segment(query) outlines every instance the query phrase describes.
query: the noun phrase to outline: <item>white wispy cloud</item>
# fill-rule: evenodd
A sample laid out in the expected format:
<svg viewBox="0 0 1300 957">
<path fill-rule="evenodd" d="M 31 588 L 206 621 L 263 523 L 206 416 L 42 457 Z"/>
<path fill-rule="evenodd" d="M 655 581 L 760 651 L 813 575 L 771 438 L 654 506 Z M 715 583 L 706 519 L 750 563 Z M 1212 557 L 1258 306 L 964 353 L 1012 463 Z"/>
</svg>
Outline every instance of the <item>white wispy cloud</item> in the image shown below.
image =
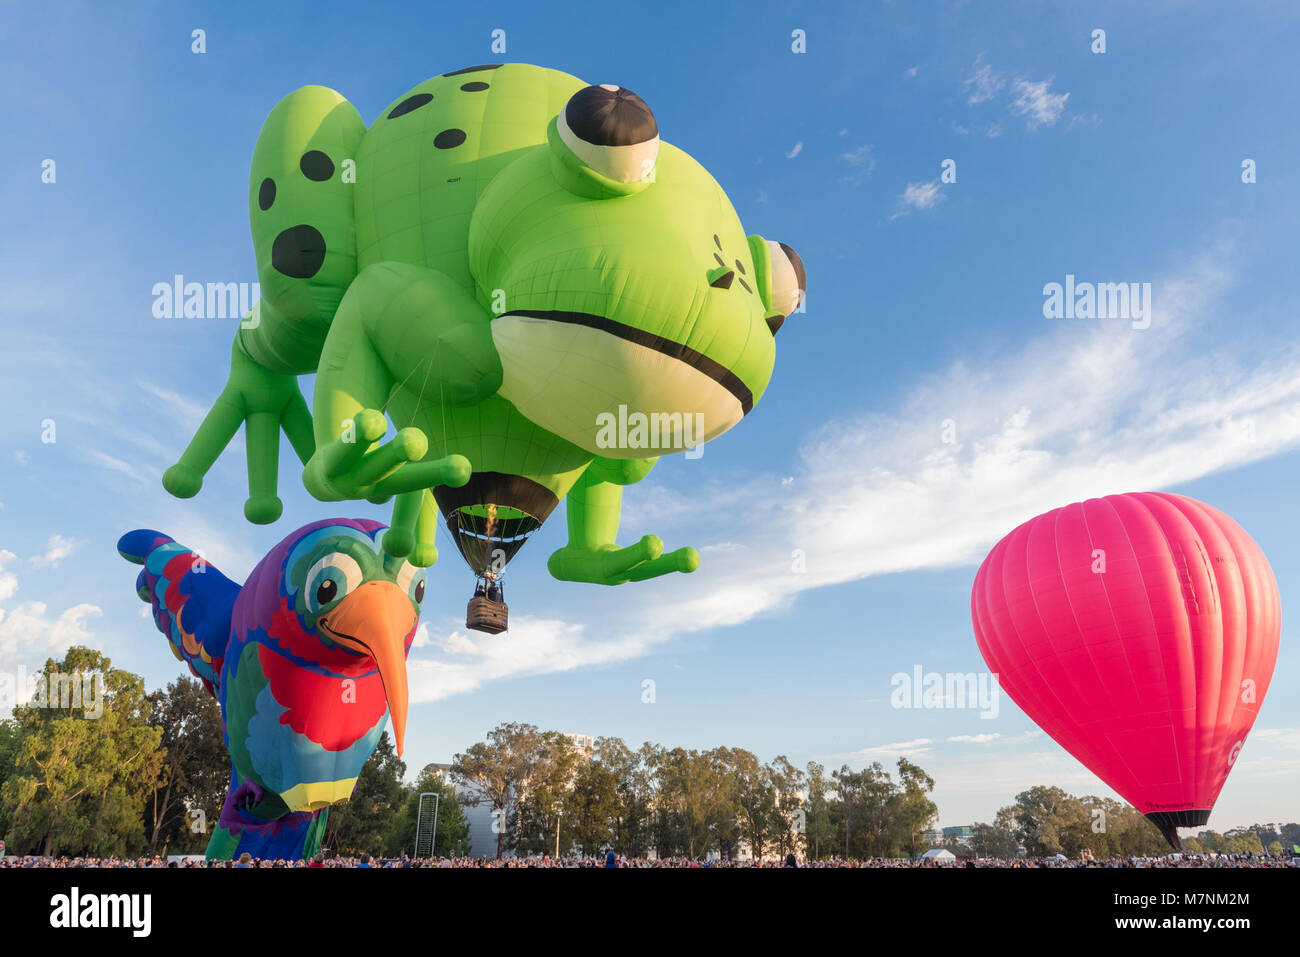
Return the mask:
<svg viewBox="0 0 1300 957">
<path fill-rule="evenodd" d="M 49 616 L 47 603 L 40 601 L 22 602 L 10 610 L 0 609 L 0 659 L 24 649 L 31 649 L 41 654 L 65 651 L 74 644 L 85 644 L 93 640 L 93 634 L 86 628 L 88 620 L 102 616 L 102 609 L 90 603 L 79 603 L 66 609 L 53 618 Z"/>
<path fill-rule="evenodd" d="M 914 211 L 932 208 L 944 199 L 943 193 L 940 182 L 936 179 L 923 183 L 908 183 L 904 190 L 897 198 L 897 208 L 895 213 L 891 216 L 891 220 L 905 216 Z"/>
<path fill-rule="evenodd" d="M 1060 94 L 1051 93 L 1050 87 L 1055 77 L 1049 77 L 1045 80 L 1033 82 L 1018 78 L 1013 85 L 1012 91 L 1015 96 L 1009 108 L 1012 113 L 1026 118 L 1026 128 L 1032 131 L 1040 126 L 1049 126 L 1055 124 L 1062 114 L 1070 96 L 1068 92 Z"/>
<path fill-rule="evenodd" d="M 1037 730 L 1032 730 L 1018 735 L 1005 735 L 999 732 L 992 732 L 969 735 L 960 735 L 950 736 L 944 740 L 950 743 L 986 745 L 996 743 L 1000 745 L 1020 743 L 1026 742 L 1042 736 L 1044 732 Z"/>
<path fill-rule="evenodd" d="M 1261 729 L 1257 728 L 1252 730 L 1250 737 L 1251 742 L 1258 743 L 1266 743 L 1274 747 L 1284 750 L 1300 750 L 1300 728 L 1271 728 Z"/>
<path fill-rule="evenodd" d="M 36 567 L 57 567 L 58 563 L 72 554 L 82 543 L 74 539 L 69 539 L 57 533 L 51 535 L 48 540 L 44 552 L 29 559 L 30 564 Z"/>
<path fill-rule="evenodd" d="M 210 403 L 205 404 L 175 391 L 145 380 L 136 380 L 137 387 L 158 400 L 153 406 L 160 415 L 178 424 L 184 433 L 191 434 L 195 433 L 209 410 Z M 176 454 L 173 450 L 169 454 Z"/>
<path fill-rule="evenodd" d="M 967 102 L 971 105 L 975 105 L 993 100 L 1001 89 L 1005 87 L 1005 81 L 1001 74 L 990 65 L 983 62 L 982 53 L 976 60 L 971 74 L 963 83 L 967 93 Z"/>
<path fill-rule="evenodd" d="M 850 173 L 841 180 L 854 185 L 859 185 L 870 177 L 876 166 L 876 160 L 872 145 L 863 144 L 851 151 L 840 153 L 839 160 L 851 167 Z"/>
<path fill-rule="evenodd" d="M 91 645 L 95 636 L 89 629 L 88 622 L 103 616 L 102 608 L 89 603 L 79 603 L 52 615 L 46 602 L 35 600 L 17 603 L 14 607 L 0 607 L 0 680 L 3 684 L 4 694 L 0 696 L 0 717 L 6 717 L 12 705 L 24 703 L 30 697 L 30 689 L 20 679 L 24 673 L 29 675 L 42 666 L 46 657 L 58 657 L 74 644 Z M 18 580 L 12 571 L 0 570 L 0 603 L 11 599 L 18 589 Z M 6 550 L 0 550 L 0 569 L 18 562 L 17 556 Z"/>
<path fill-rule="evenodd" d="M 413 651 L 407 664 L 413 701 L 430 701 L 473 690 L 490 681 L 521 676 L 565 671 L 622 661 L 642 655 L 660 639 L 650 634 L 630 633 L 615 637 L 591 636 L 583 624 L 519 615 L 512 617 L 508 641 L 482 635 L 468 636 L 463 630 L 452 628 L 432 639 L 430 645 L 441 653 L 416 656 Z"/>
<path fill-rule="evenodd" d="M 86 459 L 97 466 L 128 477 L 141 484 L 151 484 L 158 479 L 161 473 L 156 470 L 133 465 L 117 457 L 97 449 L 86 449 L 83 454 Z"/>
<path fill-rule="evenodd" d="M 968 105 L 977 105 L 999 99 L 1003 91 L 1009 89 L 1011 96 L 1007 108 L 1011 114 L 1025 119 L 1026 129 L 1032 132 L 1042 126 L 1054 126 L 1063 116 L 1070 97 L 1070 92 L 1056 93 L 1051 89 L 1055 76 L 1036 81 L 1018 75 L 1009 84 L 1004 74 L 983 61 L 982 53 L 974 63 L 971 74 L 962 82 Z M 1099 125 L 1100 117 L 1092 113 L 1073 116 L 1067 128 L 1072 129 L 1079 125 Z M 1001 135 L 1003 129 L 999 123 L 993 123 L 985 129 L 985 138 L 994 139 Z"/>
<path fill-rule="evenodd" d="M 798 156 L 802 152 L 804 145 L 803 141 L 801 140 L 796 142 L 796 143 L 790 151 L 785 154 L 788 159 L 792 159 Z"/>
<path fill-rule="evenodd" d="M 857 756 L 871 758 L 894 758 L 902 756 L 929 753 L 935 741 L 928 738 L 919 738 L 913 740 L 868 747 L 860 749 L 853 754 Z"/>
<path fill-rule="evenodd" d="M 6 600 L 14 595 L 18 588 L 18 581 L 16 575 L 4 567 L 18 561 L 18 557 L 12 552 L 5 549 L 0 549 L 0 601 Z"/>
</svg>

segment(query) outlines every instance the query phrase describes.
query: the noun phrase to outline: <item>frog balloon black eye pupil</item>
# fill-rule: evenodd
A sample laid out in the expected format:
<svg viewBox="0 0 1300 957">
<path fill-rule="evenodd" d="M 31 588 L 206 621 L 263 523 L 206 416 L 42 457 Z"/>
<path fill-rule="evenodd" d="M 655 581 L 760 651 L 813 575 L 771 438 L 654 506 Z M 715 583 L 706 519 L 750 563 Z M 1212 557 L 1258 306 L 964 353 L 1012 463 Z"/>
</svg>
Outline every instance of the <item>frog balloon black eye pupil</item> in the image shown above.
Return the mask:
<svg viewBox="0 0 1300 957">
<path fill-rule="evenodd" d="M 338 590 L 337 583 L 331 579 L 327 579 L 319 585 L 316 595 L 318 603 L 322 604 L 326 604 L 333 600 L 337 596 Z"/>
<path fill-rule="evenodd" d="M 425 580 L 421 579 L 416 585 L 414 593 L 416 602 L 422 602 L 425 594 Z"/>
</svg>

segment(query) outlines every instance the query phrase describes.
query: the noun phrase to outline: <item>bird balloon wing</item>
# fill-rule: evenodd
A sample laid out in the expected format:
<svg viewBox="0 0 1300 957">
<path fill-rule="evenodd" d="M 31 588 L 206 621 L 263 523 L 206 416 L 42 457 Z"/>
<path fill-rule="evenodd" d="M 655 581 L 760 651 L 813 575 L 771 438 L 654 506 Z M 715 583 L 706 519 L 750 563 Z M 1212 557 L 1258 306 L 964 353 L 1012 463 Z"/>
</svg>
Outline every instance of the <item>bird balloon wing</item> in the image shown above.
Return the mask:
<svg viewBox="0 0 1300 957">
<path fill-rule="evenodd" d="M 151 603 L 156 626 L 167 637 L 178 660 L 184 661 L 212 695 L 219 699 L 222 664 L 230 638 L 232 609 L 241 588 L 209 564 L 201 555 L 162 533 L 147 529 L 139 529 L 123 535 L 118 544 L 118 552 L 129 561 L 143 566 L 135 585 L 141 600 Z"/>
</svg>

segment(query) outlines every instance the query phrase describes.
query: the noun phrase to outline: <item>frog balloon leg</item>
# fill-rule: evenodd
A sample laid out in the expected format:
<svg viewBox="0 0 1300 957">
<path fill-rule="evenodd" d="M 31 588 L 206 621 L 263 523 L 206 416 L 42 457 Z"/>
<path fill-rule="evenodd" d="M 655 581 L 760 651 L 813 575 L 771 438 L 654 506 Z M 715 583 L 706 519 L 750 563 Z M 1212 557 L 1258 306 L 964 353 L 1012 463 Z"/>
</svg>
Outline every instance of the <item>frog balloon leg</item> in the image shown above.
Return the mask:
<svg viewBox="0 0 1300 957">
<path fill-rule="evenodd" d="M 662 541 L 655 535 L 646 535 L 635 545 L 625 548 L 614 545 L 620 521 L 622 486 L 641 481 L 658 459 L 615 460 L 596 458 L 567 496 L 567 512 L 570 543 L 552 554 L 548 561 L 548 569 L 556 579 L 614 585 L 633 580 L 642 580 L 675 571 L 690 573 L 698 568 L 700 560 L 697 550 L 688 546 L 664 555 Z"/>
<path fill-rule="evenodd" d="M 334 90 L 308 85 L 284 98 L 267 118 L 254 150 L 250 180 L 250 214 L 261 296 L 236 332 L 227 384 L 178 462 L 163 474 L 164 488 L 180 498 L 197 494 L 204 476 L 243 423 L 246 430 L 249 497 L 244 506 L 247 519 L 260 525 L 276 521 L 283 510 L 276 492 L 280 428 L 285 431 L 295 451 L 305 464 L 314 452 L 310 416 L 295 377 L 316 371 L 320 350 L 340 299 L 356 274 L 352 189 L 335 167 L 354 154 L 366 131 L 357 110 Z"/>
<path fill-rule="evenodd" d="M 422 566 L 437 557 L 432 539 L 441 513 L 459 550 L 482 578 L 486 545 L 499 544 L 509 558 L 565 497 L 570 541 L 547 562 L 556 578 L 612 584 L 697 568 L 695 549 L 666 552 L 654 535 L 621 549 L 616 543 L 623 486 L 643 479 L 660 456 L 711 440 L 739 422 L 759 401 L 773 372 L 776 331 L 801 302 L 806 285 L 801 260 L 790 247 L 746 234 L 725 192 L 696 160 L 660 138 L 656 119 L 641 97 L 617 85 L 588 86 L 568 74 L 523 64 L 470 67 L 427 80 L 390 104 L 368 130 L 341 95 L 316 87 L 303 88 L 276 107 L 259 137 L 250 180 L 250 209 L 264 300 L 237 338 L 230 385 L 166 482 L 173 493 L 191 495 L 242 419 L 249 424 L 250 519 L 271 520 L 279 424 L 305 461 L 304 484 L 320 500 L 397 498 L 384 549 Z M 316 377 L 310 436 L 292 376 L 313 371 Z M 651 423 L 634 436 L 609 439 L 609 418 Z"/>
</svg>

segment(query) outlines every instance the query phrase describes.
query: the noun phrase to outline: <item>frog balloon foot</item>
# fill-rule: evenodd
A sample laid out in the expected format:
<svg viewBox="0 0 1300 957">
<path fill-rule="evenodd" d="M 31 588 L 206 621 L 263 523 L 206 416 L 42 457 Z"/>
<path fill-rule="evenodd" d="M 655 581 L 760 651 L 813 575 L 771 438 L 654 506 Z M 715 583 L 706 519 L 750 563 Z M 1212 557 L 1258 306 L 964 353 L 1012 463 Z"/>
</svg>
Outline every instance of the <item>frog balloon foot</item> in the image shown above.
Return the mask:
<svg viewBox="0 0 1300 957">
<path fill-rule="evenodd" d="M 271 524 L 279 519 L 283 510 L 283 505 L 279 497 L 273 494 L 258 494 L 249 497 L 244 504 L 244 514 L 249 522 L 260 525 Z"/>
<path fill-rule="evenodd" d="M 609 545 L 590 547 L 568 545 L 552 554 L 548 561 L 548 570 L 558 580 L 614 585 L 657 577 L 675 572 L 690 573 L 699 568 L 699 554 L 694 548 L 686 547 L 664 554 L 662 541 L 656 536 L 647 534 L 635 545 L 624 547 Z"/>
</svg>

